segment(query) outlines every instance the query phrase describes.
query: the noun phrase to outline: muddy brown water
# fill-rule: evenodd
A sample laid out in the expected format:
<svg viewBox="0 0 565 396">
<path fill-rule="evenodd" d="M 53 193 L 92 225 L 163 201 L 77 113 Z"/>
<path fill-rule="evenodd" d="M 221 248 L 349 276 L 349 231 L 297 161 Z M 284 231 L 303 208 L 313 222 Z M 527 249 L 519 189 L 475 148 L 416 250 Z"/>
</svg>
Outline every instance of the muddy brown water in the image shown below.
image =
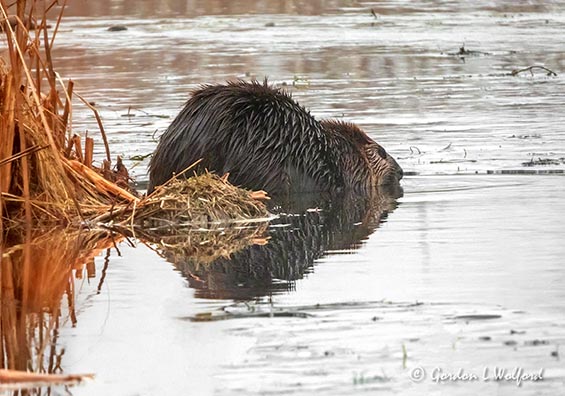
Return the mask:
<svg viewBox="0 0 565 396">
<path fill-rule="evenodd" d="M 63 316 L 54 348 L 63 353 L 59 367 L 67 373 L 95 372 L 96 380 L 78 388 L 51 388 L 55 394 L 94 395 L 214 394 L 219 395 L 318 394 L 556 395 L 565 387 L 565 287 L 565 221 L 565 115 L 565 54 L 562 40 L 565 29 L 565 4 L 557 2 L 530 3 L 499 1 L 486 3 L 317 1 L 313 2 L 195 1 L 141 2 L 76 0 L 69 7 L 54 54 L 59 74 L 75 79 L 77 91 L 99 106 L 114 154 L 122 154 L 143 189 L 148 159 L 138 160 L 155 148 L 154 137 L 163 132 L 195 86 L 238 78 L 265 78 L 285 87 L 317 117 L 339 117 L 358 123 L 396 158 L 406 172 L 403 198 L 369 208 L 350 203 L 280 218 L 269 228 L 272 239 L 268 247 L 251 247 L 228 260 L 205 265 L 156 254 L 144 245 L 119 244 L 121 256 L 114 250 L 96 257 L 94 272 L 76 281 L 76 323 Z M 524 374 L 543 373 L 541 381 L 494 380 L 496 370 L 523 370 Z M 77 103 L 74 128 L 79 131 L 97 131 L 93 116 Z M 512 71 L 539 64 L 557 72 L 556 78 L 538 70 L 511 75 Z M 107 31 L 114 24 L 128 27 L 123 31 Z"/>
</svg>

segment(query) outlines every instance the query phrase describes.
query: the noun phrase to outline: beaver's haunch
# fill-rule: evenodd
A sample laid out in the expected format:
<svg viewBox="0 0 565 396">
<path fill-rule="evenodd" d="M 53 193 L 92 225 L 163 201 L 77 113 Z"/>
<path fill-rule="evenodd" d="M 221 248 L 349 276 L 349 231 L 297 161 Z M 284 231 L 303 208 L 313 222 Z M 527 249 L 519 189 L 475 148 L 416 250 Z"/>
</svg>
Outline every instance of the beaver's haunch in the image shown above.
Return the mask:
<svg viewBox="0 0 565 396">
<path fill-rule="evenodd" d="M 198 160 L 202 159 L 195 171 L 209 170 L 221 174 L 229 172 L 229 182 L 251 189 L 264 190 L 273 195 L 305 191 L 337 191 L 345 189 L 368 192 L 376 186 L 397 183 L 402 177 L 402 170 L 393 158 L 388 155 L 384 149 L 353 124 L 331 120 L 317 121 L 288 94 L 265 84 L 239 81 L 225 85 L 206 86 L 194 92 L 192 96 L 161 138 L 150 164 L 150 192 L 156 186 L 164 183 L 175 173 L 179 173 Z"/>
</svg>

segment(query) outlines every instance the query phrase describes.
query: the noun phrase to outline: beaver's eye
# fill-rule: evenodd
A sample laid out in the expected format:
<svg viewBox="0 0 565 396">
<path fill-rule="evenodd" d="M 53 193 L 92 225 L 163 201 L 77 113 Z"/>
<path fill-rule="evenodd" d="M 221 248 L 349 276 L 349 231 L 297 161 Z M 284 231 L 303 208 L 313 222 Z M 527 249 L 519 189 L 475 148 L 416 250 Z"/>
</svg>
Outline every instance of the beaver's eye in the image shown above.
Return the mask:
<svg viewBox="0 0 565 396">
<path fill-rule="evenodd" d="M 387 153 L 384 148 L 380 147 L 382 146 L 377 146 L 377 152 L 379 156 L 383 159 L 386 159 L 387 157 Z"/>
</svg>

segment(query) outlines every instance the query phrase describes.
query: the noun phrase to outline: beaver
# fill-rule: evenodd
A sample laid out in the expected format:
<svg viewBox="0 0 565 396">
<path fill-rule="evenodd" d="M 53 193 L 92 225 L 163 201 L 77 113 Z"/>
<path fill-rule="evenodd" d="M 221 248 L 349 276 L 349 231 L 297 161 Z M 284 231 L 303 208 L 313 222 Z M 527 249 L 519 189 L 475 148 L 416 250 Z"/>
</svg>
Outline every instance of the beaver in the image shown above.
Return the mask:
<svg viewBox="0 0 565 396">
<path fill-rule="evenodd" d="M 272 86 L 266 80 L 262 83 L 256 81 L 246 82 L 241 80 L 223 85 L 205 85 L 194 91 L 182 110 L 161 137 L 150 163 L 150 180 L 148 192 L 201 159 L 194 171 L 199 172 L 207 170 L 222 174 L 229 173 L 230 183 L 254 190 L 265 190 L 273 196 L 297 192 L 333 191 L 349 191 L 367 192 L 379 185 L 397 184 L 402 177 L 402 169 L 388 153 L 354 124 L 333 120 L 318 121 L 303 107 L 293 100 L 290 94 Z"/>
</svg>

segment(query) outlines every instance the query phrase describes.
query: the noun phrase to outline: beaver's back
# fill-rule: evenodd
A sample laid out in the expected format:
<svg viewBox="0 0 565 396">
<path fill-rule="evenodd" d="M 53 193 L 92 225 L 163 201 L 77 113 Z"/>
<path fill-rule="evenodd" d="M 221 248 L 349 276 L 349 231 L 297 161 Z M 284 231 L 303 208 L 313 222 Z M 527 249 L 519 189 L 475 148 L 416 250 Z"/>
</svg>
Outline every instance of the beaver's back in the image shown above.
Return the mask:
<svg viewBox="0 0 565 396">
<path fill-rule="evenodd" d="M 206 169 L 221 174 L 230 172 L 230 183 L 252 189 L 263 189 L 274 195 L 285 192 L 325 190 L 344 187 L 342 173 L 330 152 L 328 139 L 319 122 L 287 94 L 264 84 L 253 82 L 249 83 L 242 81 L 225 85 L 205 86 L 195 92 L 161 138 L 150 164 L 150 192 L 156 186 L 164 183 L 175 173 L 179 173 L 200 159 L 196 172 Z"/>
</svg>

